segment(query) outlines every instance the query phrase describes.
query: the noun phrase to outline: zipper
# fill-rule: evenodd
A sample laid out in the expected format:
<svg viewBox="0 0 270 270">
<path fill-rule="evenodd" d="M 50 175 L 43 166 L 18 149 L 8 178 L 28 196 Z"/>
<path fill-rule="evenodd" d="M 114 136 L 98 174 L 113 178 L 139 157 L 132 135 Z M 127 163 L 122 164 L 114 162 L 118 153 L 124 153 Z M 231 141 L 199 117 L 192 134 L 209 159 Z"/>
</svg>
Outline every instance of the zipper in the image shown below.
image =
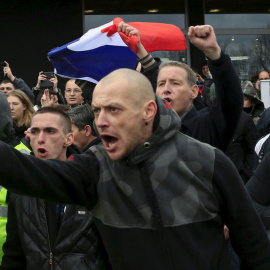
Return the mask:
<svg viewBox="0 0 270 270">
<path fill-rule="evenodd" d="M 42 212 L 45 222 L 45 226 L 47 231 L 47 235 L 49 248 L 49 259 L 50 269 L 53 270 L 53 253 L 52 253 L 50 240 L 49 233 L 48 224 L 46 216 L 45 207 L 45 201 L 41 199 L 40 200 L 42 207 Z"/>
<path fill-rule="evenodd" d="M 152 211 L 152 223 L 157 230 L 159 236 L 161 247 L 162 248 L 167 266 L 165 269 L 169 269 L 174 270 L 171 254 L 166 238 L 166 234 L 160 211 L 157 200 L 156 195 L 154 191 L 149 177 L 148 172 L 144 167 L 142 163 L 140 164 L 139 165 L 139 170 L 146 195 L 147 199 Z"/>
<path fill-rule="evenodd" d="M 52 268 L 53 260 L 53 256 L 52 252 L 50 252 L 50 256 L 49 263 L 51 266 L 51 270 Z"/>
</svg>

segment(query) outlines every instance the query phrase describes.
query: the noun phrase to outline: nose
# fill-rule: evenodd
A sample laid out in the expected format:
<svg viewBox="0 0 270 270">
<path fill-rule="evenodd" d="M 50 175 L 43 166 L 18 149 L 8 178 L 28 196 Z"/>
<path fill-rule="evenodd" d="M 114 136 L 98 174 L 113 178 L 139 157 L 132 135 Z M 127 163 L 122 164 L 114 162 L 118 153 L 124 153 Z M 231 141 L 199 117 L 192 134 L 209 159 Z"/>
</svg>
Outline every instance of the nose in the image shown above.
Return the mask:
<svg viewBox="0 0 270 270">
<path fill-rule="evenodd" d="M 172 90 L 169 82 L 167 81 L 164 86 L 163 90 L 163 94 L 171 94 L 172 92 Z"/>
<path fill-rule="evenodd" d="M 43 144 L 44 142 L 44 132 L 42 131 L 40 131 L 38 135 L 38 144 Z"/>
<path fill-rule="evenodd" d="M 14 104 L 10 103 L 10 109 L 13 110 L 13 105 Z"/>
<path fill-rule="evenodd" d="M 109 123 L 107 115 L 105 111 L 101 110 L 98 115 L 95 116 L 95 122 L 97 127 L 100 128 L 108 127 L 109 125 Z"/>
</svg>

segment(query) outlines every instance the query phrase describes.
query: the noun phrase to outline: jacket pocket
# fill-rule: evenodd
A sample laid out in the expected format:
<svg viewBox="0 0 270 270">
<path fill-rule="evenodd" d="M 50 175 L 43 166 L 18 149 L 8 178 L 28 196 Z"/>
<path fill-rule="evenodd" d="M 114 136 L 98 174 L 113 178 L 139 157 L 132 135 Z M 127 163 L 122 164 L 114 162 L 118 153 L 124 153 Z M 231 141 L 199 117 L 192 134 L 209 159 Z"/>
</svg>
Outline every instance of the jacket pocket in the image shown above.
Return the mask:
<svg viewBox="0 0 270 270">
<path fill-rule="evenodd" d="M 42 266 L 44 262 L 42 264 L 41 257 L 40 253 L 32 253 L 27 255 L 26 256 L 26 261 L 27 265 L 26 270 L 35 270 L 39 268 L 40 268 L 41 264 Z M 48 263 L 49 265 L 49 260 Z"/>
<path fill-rule="evenodd" d="M 97 270 L 102 269 L 97 265 L 95 264 L 94 260 L 91 256 L 83 254 L 66 254 L 63 265 L 65 270 L 79 270 L 77 269 L 84 270 Z"/>
</svg>

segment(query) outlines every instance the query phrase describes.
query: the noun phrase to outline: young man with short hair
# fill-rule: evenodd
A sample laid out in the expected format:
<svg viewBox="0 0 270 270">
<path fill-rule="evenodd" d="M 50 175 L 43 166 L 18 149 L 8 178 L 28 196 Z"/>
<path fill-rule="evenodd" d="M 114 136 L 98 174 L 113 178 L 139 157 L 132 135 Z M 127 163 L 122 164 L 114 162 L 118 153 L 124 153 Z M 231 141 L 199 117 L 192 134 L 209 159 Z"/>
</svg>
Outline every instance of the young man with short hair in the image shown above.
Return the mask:
<svg viewBox="0 0 270 270">
<path fill-rule="evenodd" d="M 41 199 L 33 198 L 15 194 L 11 194 L 9 201 L 9 206 L 7 228 L 7 239 L 3 248 L 4 254 L 1 269 L 47 269 L 52 268 L 57 270 L 66 269 L 81 269 L 87 266 L 91 269 L 93 264 L 98 269 L 106 270 L 111 269 L 108 263 L 107 256 L 103 249 L 103 245 L 93 223 L 92 216 L 84 207 L 80 206 L 63 204 Z M 69 116 L 61 110 L 51 107 L 44 107 L 36 112 L 33 117 L 29 133 L 30 143 L 35 156 L 42 160 L 55 159 L 63 161 L 67 159 L 67 148 L 73 143 L 73 135 L 71 131 L 71 122 Z M 50 179 L 52 185 L 56 184 L 53 179 Z M 37 176 L 36 180 L 38 183 L 39 179 Z"/>
</svg>

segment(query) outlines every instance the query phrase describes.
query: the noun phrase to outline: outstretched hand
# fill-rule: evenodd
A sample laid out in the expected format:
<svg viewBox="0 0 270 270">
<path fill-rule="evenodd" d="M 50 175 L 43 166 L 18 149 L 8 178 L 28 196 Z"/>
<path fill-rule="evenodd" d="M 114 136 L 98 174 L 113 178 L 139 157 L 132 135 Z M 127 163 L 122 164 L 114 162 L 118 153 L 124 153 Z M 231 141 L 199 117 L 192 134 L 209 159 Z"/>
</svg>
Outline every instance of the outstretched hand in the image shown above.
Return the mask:
<svg viewBox="0 0 270 270">
<path fill-rule="evenodd" d="M 221 53 L 221 49 L 216 40 L 216 38 L 214 30 L 211 25 L 202 25 L 200 26 L 193 26 L 189 27 L 188 34 L 191 43 L 203 52 L 206 56 L 207 57 L 212 60 L 216 60 L 220 58 Z"/>
</svg>

